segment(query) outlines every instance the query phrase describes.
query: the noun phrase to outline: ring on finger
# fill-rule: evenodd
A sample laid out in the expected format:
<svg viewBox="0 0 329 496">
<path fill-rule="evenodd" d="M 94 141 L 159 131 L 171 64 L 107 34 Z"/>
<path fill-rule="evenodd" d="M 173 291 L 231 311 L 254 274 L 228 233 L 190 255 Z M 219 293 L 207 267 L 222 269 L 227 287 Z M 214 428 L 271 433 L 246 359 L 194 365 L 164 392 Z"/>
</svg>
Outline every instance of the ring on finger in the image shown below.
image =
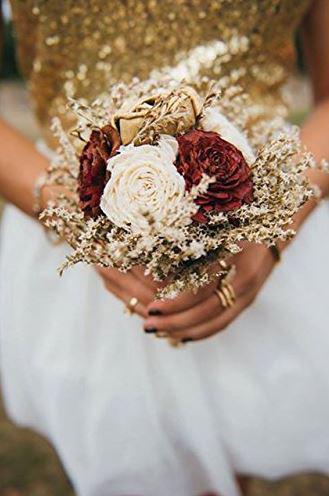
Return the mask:
<svg viewBox="0 0 329 496">
<path fill-rule="evenodd" d="M 225 297 L 227 304 L 227 305 L 229 308 L 233 306 L 234 304 L 234 300 L 231 295 L 231 294 L 227 288 L 228 287 L 223 286 L 221 289 Z"/>
<path fill-rule="evenodd" d="M 218 298 L 222 306 L 222 307 L 226 309 L 228 306 L 226 299 L 224 295 L 220 289 L 216 288 L 214 291 L 214 293 Z"/>
<path fill-rule="evenodd" d="M 167 332 L 163 331 L 157 331 L 155 335 L 158 338 L 168 338 L 169 336 L 169 334 Z"/>
<path fill-rule="evenodd" d="M 139 302 L 139 301 L 136 297 L 132 297 L 127 304 L 125 308 L 125 312 L 130 315 L 133 315 L 135 312 L 135 308 Z"/>
<path fill-rule="evenodd" d="M 180 348 L 184 346 L 186 344 L 180 339 L 170 338 L 169 341 L 170 346 L 176 348 Z"/>
<path fill-rule="evenodd" d="M 228 292 L 229 296 L 233 303 L 235 303 L 236 299 L 236 295 L 235 291 L 233 287 L 229 282 L 225 281 L 223 281 L 222 285 L 224 289 Z"/>
<path fill-rule="evenodd" d="M 231 284 L 230 284 L 226 282 L 221 284 L 219 287 L 214 290 L 215 295 L 217 296 L 221 303 L 224 309 L 225 309 L 229 308 L 233 306 L 236 300 L 236 297 L 235 292 Z"/>
</svg>

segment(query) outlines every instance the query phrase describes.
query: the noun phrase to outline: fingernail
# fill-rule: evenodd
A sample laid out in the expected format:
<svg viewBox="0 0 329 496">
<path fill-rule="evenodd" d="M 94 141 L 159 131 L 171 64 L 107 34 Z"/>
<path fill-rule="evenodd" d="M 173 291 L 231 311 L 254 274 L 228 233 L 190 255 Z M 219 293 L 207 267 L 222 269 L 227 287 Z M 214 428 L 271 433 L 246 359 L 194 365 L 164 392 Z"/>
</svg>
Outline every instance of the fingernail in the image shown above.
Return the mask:
<svg viewBox="0 0 329 496">
<path fill-rule="evenodd" d="M 180 341 L 183 343 L 185 343 L 193 341 L 193 339 L 191 338 L 184 338 Z"/>
<path fill-rule="evenodd" d="M 147 333 L 151 333 L 149 334 L 153 333 L 157 333 L 157 329 L 153 327 L 148 327 L 143 330 Z"/>
<path fill-rule="evenodd" d="M 162 312 L 160 310 L 156 309 L 150 309 L 148 313 L 149 316 L 158 316 L 162 315 Z"/>
</svg>

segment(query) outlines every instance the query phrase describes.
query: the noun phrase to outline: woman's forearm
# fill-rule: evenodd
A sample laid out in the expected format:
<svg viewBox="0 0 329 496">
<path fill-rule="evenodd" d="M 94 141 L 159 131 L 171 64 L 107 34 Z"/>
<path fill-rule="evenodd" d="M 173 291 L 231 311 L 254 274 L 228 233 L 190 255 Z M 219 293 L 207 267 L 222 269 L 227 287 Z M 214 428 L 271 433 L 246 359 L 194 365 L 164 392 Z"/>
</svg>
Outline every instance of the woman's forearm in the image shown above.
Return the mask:
<svg viewBox="0 0 329 496">
<path fill-rule="evenodd" d="M 33 215 L 34 197 L 34 187 L 38 178 L 47 167 L 48 163 L 47 159 L 35 149 L 35 145 L 17 131 L 0 119 L 0 139 L 1 143 L 0 166 L 0 195 L 8 201 L 14 204 L 29 215 Z M 301 136 L 303 142 L 312 153 L 318 161 L 329 158 L 329 98 L 317 105 L 302 127 Z M 324 197 L 329 194 L 329 175 L 319 170 L 311 170 L 308 174 L 312 183 L 318 185 Z M 316 205 L 316 201 L 309 201 L 296 216 L 296 229 L 303 222 Z"/>
<path fill-rule="evenodd" d="M 303 143 L 306 147 L 314 156 L 319 163 L 324 159 L 328 161 L 329 157 L 329 99 L 318 104 L 314 109 L 303 125 L 301 131 L 301 138 Z M 319 169 L 311 169 L 307 173 L 311 183 L 320 189 L 322 198 L 326 197 L 329 193 L 329 174 Z M 312 199 L 303 206 L 294 217 L 294 222 L 291 227 L 297 231 L 306 219 L 318 204 L 318 199 Z M 289 242 L 280 242 L 278 245 L 280 250 L 284 249 Z"/>
<path fill-rule="evenodd" d="M 319 164 L 323 159 L 328 160 L 329 156 L 329 98 L 317 104 L 312 112 L 306 120 L 301 129 L 301 139 L 307 150 L 313 154 Z M 307 175 L 311 183 L 320 189 L 322 198 L 326 197 L 329 193 L 329 174 L 316 168 L 308 171 Z M 294 222 L 290 227 L 297 232 L 307 218 L 318 205 L 318 199 L 315 198 L 310 200 L 301 208 L 294 217 Z M 279 241 L 277 244 L 279 251 L 283 251 L 291 241 Z"/>
<path fill-rule="evenodd" d="M 0 140 L 1 144 L 0 165 L 0 195 L 8 201 L 12 203 L 29 215 L 34 215 L 33 209 L 34 203 L 34 187 L 37 180 L 41 173 L 47 168 L 48 162 L 46 158 L 38 152 L 33 144 L 21 134 L 2 120 L 0 120 Z"/>
<path fill-rule="evenodd" d="M 301 135 L 302 140 L 308 150 L 312 152 L 318 162 L 324 159 L 329 160 L 329 98 L 318 104 L 305 122 L 302 128 Z M 308 173 L 310 180 L 320 188 L 323 197 L 329 195 L 329 175 L 318 170 L 313 170 Z"/>
</svg>

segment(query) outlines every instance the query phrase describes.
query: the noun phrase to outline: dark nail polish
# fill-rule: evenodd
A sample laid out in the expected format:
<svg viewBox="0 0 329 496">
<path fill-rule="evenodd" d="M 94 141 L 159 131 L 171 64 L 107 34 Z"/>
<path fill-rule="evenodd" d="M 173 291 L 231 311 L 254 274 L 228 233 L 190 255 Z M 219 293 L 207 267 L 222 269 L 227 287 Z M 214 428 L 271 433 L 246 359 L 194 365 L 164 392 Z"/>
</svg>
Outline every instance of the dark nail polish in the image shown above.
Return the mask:
<svg viewBox="0 0 329 496">
<path fill-rule="evenodd" d="M 193 341 L 193 339 L 191 338 L 183 338 L 182 341 L 182 343 L 185 343 Z"/>
<path fill-rule="evenodd" d="M 153 334 L 157 333 L 157 329 L 153 327 L 149 327 L 144 329 L 145 332 L 150 334 L 153 333 Z"/>
<path fill-rule="evenodd" d="M 151 309 L 150 311 L 149 309 L 149 313 L 148 311 L 149 316 L 158 316 L 162 315 L 162 312 L 160 310 L 156 309 Z"/>
</svg>

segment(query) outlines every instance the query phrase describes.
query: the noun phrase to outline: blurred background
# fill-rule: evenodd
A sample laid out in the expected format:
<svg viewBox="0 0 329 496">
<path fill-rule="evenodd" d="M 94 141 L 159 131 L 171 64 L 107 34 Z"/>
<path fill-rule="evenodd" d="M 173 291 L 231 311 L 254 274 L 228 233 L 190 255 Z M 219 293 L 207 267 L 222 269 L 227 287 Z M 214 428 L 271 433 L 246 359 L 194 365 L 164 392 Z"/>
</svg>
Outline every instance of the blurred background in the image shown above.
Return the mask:
<svg viewBox="0 0 329 496">
<path fill-rule="evenodd" d="M 73 496 L 74 493 L 55 453 L 47 441 L 27 430 L 16 427 L 7 419 L 0 396 L 0 496 Z M 0 47 L 2 54 L 0 68 L 0 116 L 5 119 L 33 140 L 38 134 L 37 126 L 29 107 L 27 92 L 18 70 L 15 59 L 15 44 L 10 16 L 9 5 L 5 2 L 3 10 L 4 23 L 3 32 L 4 43 Z M 248 495 L 253 496 L 329 496 L 329 478 L 318 474 L 298 474 L 281 481 L 272 482 L 251 478 Z M 296 86 L 290 93 L 297 96 L 292 103 L 292 121 L 300 122 L 310 106 L 310 91 L 307 79 L 303 74 L 301 56 L 299 62 L 301 73 L 291 84 Z M 3 203 L 0 198 L 0 212 L 3 207 Z"/>
</svg>

